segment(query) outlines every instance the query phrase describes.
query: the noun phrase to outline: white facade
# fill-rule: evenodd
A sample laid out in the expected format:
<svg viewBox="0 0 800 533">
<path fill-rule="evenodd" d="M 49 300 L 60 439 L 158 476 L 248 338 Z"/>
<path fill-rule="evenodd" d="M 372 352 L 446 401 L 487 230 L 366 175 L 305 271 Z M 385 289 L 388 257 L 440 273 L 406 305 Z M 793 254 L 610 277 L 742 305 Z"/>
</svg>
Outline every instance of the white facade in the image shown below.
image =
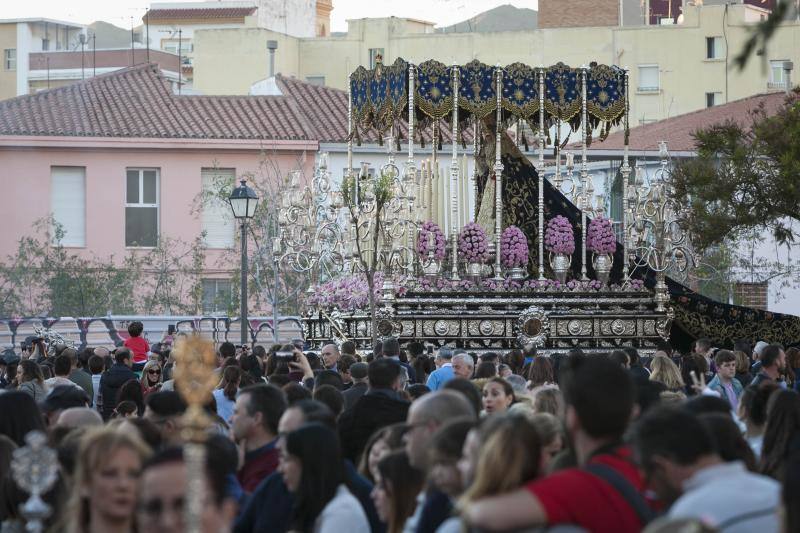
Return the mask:
<svg viewBox="0 0 800 533">
<path fill-rule="evenodd" d="M 316 36 L 316 0 L 258 0 L 258 26 L 277 32 L 289 35 L 294 37 L 309 38 Z"/>
<path fill-rule="evenodd" d="M 80 47 L 80 35 L 85 32 L 85 26 L 68 22 L 46 19 L 17 19 L 13 20 L 0 20 L 0 23 L 16 23 L 16 96 L 27 95 L 29 91 L 30 60 L 28 54 L 46 51 L 63 50 L 70 50 Z"/>
<path fill-rule="evenodd" d="M 256 25 L 258 19 L 254 17 L 245 17 L 245 22 L 218 20 L 212 20 L 205 24 L 199 24 L 192 21 L 183 21 L 179 18 L 174 22 L 165 23 L 156 19 L 143 29 L 143 37 L 148 40 L 151 48 L 182 55 L 185 64 L 191 64 L 194 50 L 194 34 L 197 30 L 238 28 Z M 200 9 L 217 9 L 251 7 L 257 7 L 256 2 L 251 0 L 243 1 L 155 3 L 150 5 L 150 10 L 161 10 L 172 9 L 177 10 Z"/>
</svg>

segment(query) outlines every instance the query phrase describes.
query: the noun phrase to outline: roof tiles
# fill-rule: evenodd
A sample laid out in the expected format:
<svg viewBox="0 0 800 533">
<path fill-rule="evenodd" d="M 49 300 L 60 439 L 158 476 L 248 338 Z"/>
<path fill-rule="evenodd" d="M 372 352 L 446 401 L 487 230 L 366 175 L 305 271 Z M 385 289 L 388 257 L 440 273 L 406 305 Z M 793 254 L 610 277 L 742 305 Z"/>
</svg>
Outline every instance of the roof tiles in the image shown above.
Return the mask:
<svg viewBox="0 0 800 533">
<path fill-rule="evenodd" d="M 633 151 L 658 151 L 658 143 L 666 140 L 668 148 L 671 152 L 693 152 L 696 146 L 694 135 L 696 131 L 731 120 L 743 125 L 749 121 L 750 114 L 763 104 L 768 115 L 774 114 L 784 103 L 786 96 L 783 92 L 760 94 L 724 104 L 703 109 L 636 127 L 630 129 L 629 149 Z M 594 140 L 589 150 L 622 150 L 624 146 L 624 132 L 618 131 L 608 136 L 605 141 Z M 576 149 L 580 144 L 573 144 L 571 148 Z"/>
<path fill-rule="evenodd" d="M 282 95 L 252 96 L 215 96 L 175 95 L 156 64 L 143 64 L 91 78 L 74 84 L 0 102 L 0 135 L 163 138 L 302 140 L 344 144 L 348 138 L 347 115 L 347 92 L 309 83 L 277 74 L 275 78 Z M 375 130 L 361 131 L 362 143 L 376 143 L 381 136 Z M 453 131 L 443 123 L 441 134 L 443 143 L 450 143 Z M 407 121 L 401 120 L 398 125 L 401 138 L 405 141 L 408 132 Z M 426 144 L 431 145 L 432 129 L 429 125 L 422 133 Z M 464 142 L 472 143 L 472 127 L 464 131 Z"/>
<path fill-rule="evenodd" d="M 309 127 L 306 118 L 293 101 L 285 96 L 205 96 L 175 95 L 156 65 L 145 64 L 99 76 L 74 84 L 0 102 L 0 135 L 166 138 L 231 139 L 316 140 L 316 130 Z"/>
<path fill-rule="evenodd" d="M 149 10 L 142 20 L 152 22 L 160 20 L 189 19 L 211 19 L 240 18 L 251 15 L 258 9 L 254 6 L 248 7 L 233 7 L 185 8 L 153 9 Z"/>
</svg>

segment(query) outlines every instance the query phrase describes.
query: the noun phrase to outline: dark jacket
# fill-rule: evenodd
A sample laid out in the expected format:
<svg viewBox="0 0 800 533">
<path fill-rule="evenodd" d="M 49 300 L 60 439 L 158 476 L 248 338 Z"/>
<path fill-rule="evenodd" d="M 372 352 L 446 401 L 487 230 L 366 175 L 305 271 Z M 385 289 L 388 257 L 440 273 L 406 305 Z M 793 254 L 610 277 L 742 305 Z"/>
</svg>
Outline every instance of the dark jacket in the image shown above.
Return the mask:
<svg viewBox="0 0 800 533">
<path fill-rule="evenodd" d="M 379 389 L 380 390 L 371 389 L 358 400 L 352 408 L 343 412 L 339 420 L 339 431 L 344 457 L 352 462 L 357 463 L 371 435 L 378 429 L 397 423 L 405 422 L 410 403 L 398 395 L 395 391 Z"/>
<path fill-rule="evenodd" d="M 762 383 L 767 381 L 776 382 L 771 377 L 763 372 L 758 372 L 753 379 L 750 384 L 755 387 L 759 386 Z"/>
<path fill-rule="evenodd" d="M 452 516 L 453 506 L 451 499 L 444 493 L 434 488 L 427 491 L 417 526 L 416 533 L 435 533 L 442 523 Z"/>
<path fill-rule="evenodd" d="M 355 404 L 368 390 L 368 384 L 363 382 L 353 384 L 350 388 L 342 392 L 342 395 L 344 399 L 344 411 L 352 408 Z"/>
<path fill-rule="evenodd" d="M 292 514 L 293 499 L 280 473 L 275 472 L 263 480 L 243 507 L 235 522 L 234 533 L 283 533 L 288 530 Z M 369 481 L 360 475 L 349 461 L 345 461 L 345 471 L 347 478 L 347 485 L 353 495 L 357 498 L 365 512 L 369 521 L 372 533 L 384 533 L 386 527 L 379 519 L 370 495 L 373 487 Z"/>
<path fill-rule="evenodd" d="M 132 379 L 138 380 L 136 375 L 127 365 L 120 363 L 114 363 L 110 369 L 102 374 L 100 381 L 100 393 L 102 400 L 102 409 L 101 413 L 105 421 L 108 420 L 112 415 L 117 403 L 117 395 L 123 384 Z"/>
<path fill-rule="evenodd" d="M 629 373 L 633 379 L 637 383 L 646 383 L 649 381 L 650 373 L 642 366 L 640 365 L 630 366 Z"/>
<path fill-rule="evenodd" d="M 81 387 L 87 394 L 89 398 L 93 398 L 93 387 L 91 375 L 81 369 L 77 368 L 72 370 L 68 377 L 71 381 Z"/>
<path fill-rule="evenodd" d="M 750 372 L 745 372 L 743 373 L 736 373 L 735 378 L 740 382 L 743 387 L 747 387 L 752 381 L 753 377 Z"/>
</svg>

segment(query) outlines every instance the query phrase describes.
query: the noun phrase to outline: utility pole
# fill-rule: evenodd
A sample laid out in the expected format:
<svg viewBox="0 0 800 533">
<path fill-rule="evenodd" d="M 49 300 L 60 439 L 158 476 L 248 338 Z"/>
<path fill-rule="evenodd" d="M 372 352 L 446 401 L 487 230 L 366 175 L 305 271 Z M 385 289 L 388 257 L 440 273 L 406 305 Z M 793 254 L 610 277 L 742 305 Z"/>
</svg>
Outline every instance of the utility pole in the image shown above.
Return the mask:
<svg viewBox="0 0 800 533">
<path fill-rule="evenodd" d="M 82 80 L 86 79 L 85 78 L 84 67 L 84 52 L 86 40 L 86 36 L 83 32 L 79 35 L 79 39 L 81 47 L 81 68 Z"/>
<path fill-rule="evenodd" d="M 181 95 L 182 83 L 182 29 L 178 28 L 178 74 L 179 78 L 178 83 L 178 94 Z"/>
<path fill-rule="evenodd" d="M 146 32 L 146 39 L 147 59 L 148 64 L 150 62 L 150 58 L 149 51 L 150 53 L 149 34 L 149 8 L 148 8 L 145 16 Z"/>
<path fill-rule="evenodd" d="M 131 15 L 131 57 L 130 66 L 134 66 L 134 33 L 133 18 Z"/>
</svg>

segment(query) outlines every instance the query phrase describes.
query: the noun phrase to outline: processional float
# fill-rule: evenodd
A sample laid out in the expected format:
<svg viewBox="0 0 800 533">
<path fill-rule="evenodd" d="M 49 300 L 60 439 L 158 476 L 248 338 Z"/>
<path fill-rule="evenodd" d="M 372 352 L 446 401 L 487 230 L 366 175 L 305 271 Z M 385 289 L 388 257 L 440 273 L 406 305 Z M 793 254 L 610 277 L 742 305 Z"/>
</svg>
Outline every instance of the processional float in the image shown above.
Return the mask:
<svg viewBox="0 0 800 533">
<path fill-rule="evenodd" d="M 478 61 L 451 66 L 432 60 L 415 65 L 398 58 L 392 65 L 358 69 L 350 75 L 348 97 L 348 161 L 340 190 L 334 190 L 326 154 L 322 154 L 310 187 L 294 175 L 281 199 L 280 230 L 272 246 L 278 257 L 296 271 L 311 272 L 315 284 L 308 297 L 310 309 L 304 321 L 306 337 L 312 344 L 349 339 L 367 347 L 376 326 L 378 336 L 454 345 L 476 351 L 535 345 L 545 354 L 578 347 L 588 351 L 604 351 L 629 344 L 651 353 L 659 340 L 667 338 L 673 316 L 665 281 L 666 271 L 684 271 L 692 265 L 693 254 L 682 229 L 683 209 L 671 199 L 668 150 L 661 144 L 661 167 L 650 180 L 641 172 L 632 173 L 628 152 L 629 77 L 625 69 L 608 65 L 532 67 L 521 63 L 492 67 Z M 615 125 L 625 129 L 625 148 L 619 175 L 622 185 L 622 210 L 617 222 L 605 217 L 603 197 L 595 195 L 586 153 L 596 130 L 603 139 Z M 366 139 L 381 142 L 387 147 L 386 163 L 374 174 L 366 163 L 354 167 L 353 147 Z M 525 127 L 534 132 L 538 157 L 534 166 L 518 149 Z M 373 324 L 367 305 L 369 293 L 363 272 L 376 271 L 373 295 L 380 300 L 377 321 Z M 568 128 L 580 135 L 580 159 L 577 165 L 559 132 Z M 418 162 L 416 143 L 431 145 L 431 155 Z M 657 277 L 654 291 L 648 290 L 641 279 L 645 273 Z M 395 156 L 405 141 L 408 157 L 400 168 Z M 507 135 L 508 126 L 517 126 L 516 144 Z M 472 144 L 472 172 L 467 163 L 467 141 Z M 549 180 L 545 152 L 554 154 Z M 449 172 L 440 169 L 444 155 L 450 155 Z M 448 135 L 451 153 L 441 154 L 441 146 Z"/>
</svg>

